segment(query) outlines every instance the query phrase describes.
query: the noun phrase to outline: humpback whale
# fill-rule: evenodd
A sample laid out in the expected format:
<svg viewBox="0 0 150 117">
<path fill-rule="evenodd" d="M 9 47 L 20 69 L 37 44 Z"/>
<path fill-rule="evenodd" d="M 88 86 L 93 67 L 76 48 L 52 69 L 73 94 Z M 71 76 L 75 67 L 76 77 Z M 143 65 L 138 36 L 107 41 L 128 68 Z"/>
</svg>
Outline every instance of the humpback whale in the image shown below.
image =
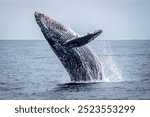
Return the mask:
<svg viewBox="0 0 150 117">
<path fill-rule="evenodd" d="M 86 44 L 92 41 L 93 40 L 102 33 L 102 30 L 97 30 L 91 33 L 87 33 L 86 35 L 79 36 L 81 35 L 75 33 L 71 28 L 65 26 L 61 23 L 53 19 L 52 18 L 41 13 L 35 12 L 34 17 L 35 15 L 35 19 L 41 30 L 44 36 L 49 44 L 51 48 L 57 56 L 60 61 L 63 65 L 69 75 L 72 82 L 85 81 L 98 81 L 103 79 L 102 68 L 101 63 L 98 58 L 95 54 Z"/>
</svg>

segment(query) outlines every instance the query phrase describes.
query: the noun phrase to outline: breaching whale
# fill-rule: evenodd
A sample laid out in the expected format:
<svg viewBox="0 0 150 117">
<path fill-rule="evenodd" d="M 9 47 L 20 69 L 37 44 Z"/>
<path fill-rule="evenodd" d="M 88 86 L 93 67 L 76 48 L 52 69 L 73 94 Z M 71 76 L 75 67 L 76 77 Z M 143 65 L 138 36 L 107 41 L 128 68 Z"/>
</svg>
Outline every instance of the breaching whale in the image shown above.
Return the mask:
<svg viewBox="0 0 150 117">
<path fill-rule="evenodd" d="M 70 77 L 72 82 L 83 81 L 94 81 L 101 80 L 103 79 L 102 68 L 101 64 L 97 56 L 92 52 L 90 48 L 85 45 L 90 42 L 96 38 L 96 37 L 102 33 L 102 30 L 97 30 L 91 33 L 87 33 L 86 35 L 81 36 L 77 34 L 71 29 L 70 28 L 65 26 L 59 22 L 43 14 L 35 12 L 35 14 L 34 15 L 37 23 L 41 29 L 42 32 L 44 36 L 48 42 L 50 46 L 61 62 L 66 70 Z"/>
</svg>

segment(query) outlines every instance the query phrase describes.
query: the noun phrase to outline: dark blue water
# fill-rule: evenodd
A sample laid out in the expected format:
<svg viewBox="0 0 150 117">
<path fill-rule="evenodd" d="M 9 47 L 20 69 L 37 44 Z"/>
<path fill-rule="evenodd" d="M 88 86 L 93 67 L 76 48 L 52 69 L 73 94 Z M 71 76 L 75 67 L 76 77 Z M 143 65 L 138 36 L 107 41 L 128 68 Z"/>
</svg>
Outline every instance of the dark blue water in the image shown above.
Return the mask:
<svg viewBox="0 0 150 117">
<path fill-rule="evenodd" d="M 99 58 L 102 63 L 105 77 L 105 81 L 101 82 L 75 83 L 71 83 L 68 75 L 62 65 L 49 47 L 48 43 L 45 41 L 0 41 L 0 99 L 150 99 L 150 41 L 94 41 L 88 45 L 90 46 L 95 53 Z"/>
</svg>

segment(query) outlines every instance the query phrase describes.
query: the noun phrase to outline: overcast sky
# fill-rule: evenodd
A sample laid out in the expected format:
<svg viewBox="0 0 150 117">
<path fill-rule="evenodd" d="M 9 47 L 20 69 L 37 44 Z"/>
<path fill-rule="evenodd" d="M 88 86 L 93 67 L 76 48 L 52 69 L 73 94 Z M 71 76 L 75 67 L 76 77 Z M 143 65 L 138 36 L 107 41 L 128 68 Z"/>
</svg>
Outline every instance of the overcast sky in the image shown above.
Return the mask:
<svg viewBox="0 0 150 117">
<path fill-rule="evenodd" d="M 24 39 L 22 40 L 31 39 L 45 39 L 40 31 L 40 29 L 36 23 L 34 17 L 34 12 L 37 11 L 46 14 L 72 28 L 76 32 L 81 35 L 85 33 L 93 31 L 97 29 L 101 29 L 104 31 L 99 38 L 103 40 L 112 39 L 121 39 L 119 40 L 126 39 L 150 39 L 150 0 L 0 0 L 0 39 L 6 40 L 7 39 Z"/>
</svg>

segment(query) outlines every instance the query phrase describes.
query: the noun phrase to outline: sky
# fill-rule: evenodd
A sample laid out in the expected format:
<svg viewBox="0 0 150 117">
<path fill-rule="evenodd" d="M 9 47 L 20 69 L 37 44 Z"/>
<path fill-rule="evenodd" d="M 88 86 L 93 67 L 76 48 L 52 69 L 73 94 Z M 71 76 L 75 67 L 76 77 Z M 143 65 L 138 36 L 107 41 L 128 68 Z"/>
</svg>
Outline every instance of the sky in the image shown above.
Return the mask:
<svg viewBox="0 0 150 117">
<path fill-rule="evenodd" d="M 150 40 L 150 0 L 0 0 L 0 40 L 44 40 L 44 37 L 35 21 L 34 14 L 35 11 L 43 13 L 59 21 L 73 29 L 78 34 L 82 35 L 88 32 L 91 32 L 98 29 L 102 29 L 103 33 L 99 37 L 98 39 L 105 40 Z"/>
</svg>

